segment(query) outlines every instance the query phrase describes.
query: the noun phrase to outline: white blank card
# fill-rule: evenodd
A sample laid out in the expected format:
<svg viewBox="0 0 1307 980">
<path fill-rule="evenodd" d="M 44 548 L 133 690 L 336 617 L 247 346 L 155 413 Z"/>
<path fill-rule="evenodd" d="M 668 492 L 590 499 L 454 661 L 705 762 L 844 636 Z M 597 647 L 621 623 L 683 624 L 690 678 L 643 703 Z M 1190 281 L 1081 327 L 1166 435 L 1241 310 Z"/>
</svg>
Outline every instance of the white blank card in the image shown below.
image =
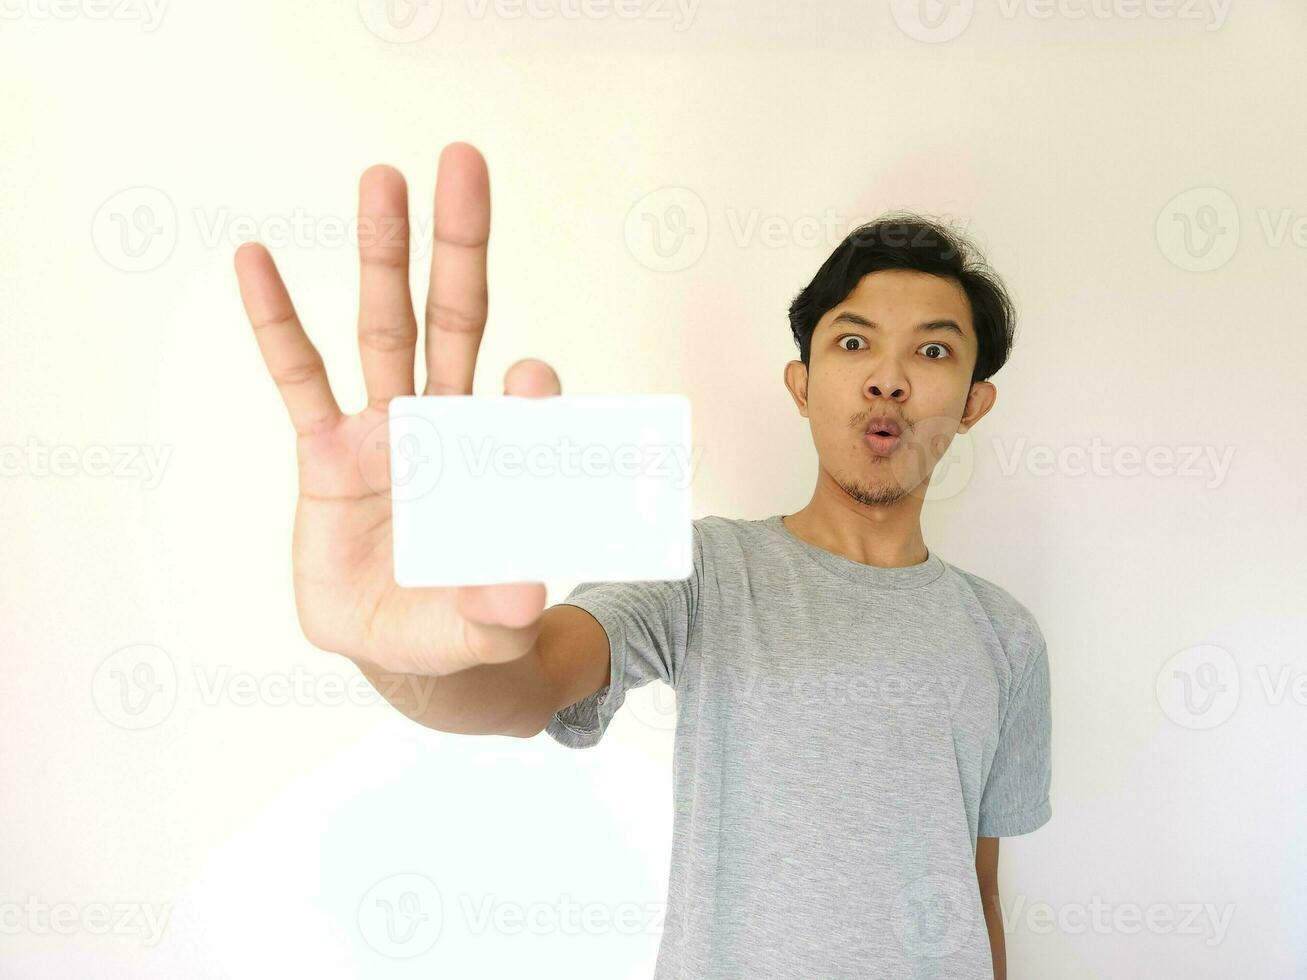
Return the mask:
<svg viewBox="0 0 1307 980">
<path fill-rule="evenodd" d="M 565 395 L 539 398 L 501 395 L 401 396 L 389 402 L 389 431 L 395 579 L 401 587 L 472 585 L 559 579 L 585 581 L 681 580 L 693 574 L 691 504 L 693 468 L 689 401 L 679 394 L 630 395 Z"/>
</svg>

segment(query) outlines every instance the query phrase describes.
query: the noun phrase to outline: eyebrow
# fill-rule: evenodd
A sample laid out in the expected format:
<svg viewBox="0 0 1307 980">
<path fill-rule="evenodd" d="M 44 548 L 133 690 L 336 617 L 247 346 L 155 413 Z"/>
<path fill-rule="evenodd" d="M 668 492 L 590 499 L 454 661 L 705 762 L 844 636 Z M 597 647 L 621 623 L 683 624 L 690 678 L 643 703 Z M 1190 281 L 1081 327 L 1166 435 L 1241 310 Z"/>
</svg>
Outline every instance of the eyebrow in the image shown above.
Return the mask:
<svg viewBox="0 0 1307 980">
<path fill-rule="evenodd" d="M 957 322 L 951 319 L 939 319 L 919 323 L 915 329 L 918 332 L 924 332 L 944 330 L 953 333 L 965 340 L 966 335 Z M 835 317 L 830 323 L 832 327 L 842 322 L 849 323 L 870 329 L 878 328 L 879 324 L 851 311 L 844 311 Z"/>
</svg>

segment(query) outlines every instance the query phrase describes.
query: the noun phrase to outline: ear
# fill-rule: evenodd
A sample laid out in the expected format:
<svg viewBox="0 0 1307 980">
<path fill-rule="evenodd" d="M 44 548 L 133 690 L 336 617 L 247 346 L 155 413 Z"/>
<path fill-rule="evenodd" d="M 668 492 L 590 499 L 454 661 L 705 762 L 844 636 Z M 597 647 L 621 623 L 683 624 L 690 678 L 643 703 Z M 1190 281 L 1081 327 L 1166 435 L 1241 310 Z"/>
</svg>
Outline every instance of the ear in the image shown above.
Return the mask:
<svg viewBox="0 0 1307 980">
<path fill-rule="evenodd" d="M 972 385 L 959 426 L 958 433 L 965 433 L 989 411 L 995 402 L 997 391 L 995 386 L 986 380 Z"/>
<path fill-rule="evenodd" d="M 792 360 L 786 364 L 784 371 L 784 382 L 800 412 L 801 417 L 809 417 L 806 406 L 807 400 L 808 370 L 801 360 Z"/>
</svg>

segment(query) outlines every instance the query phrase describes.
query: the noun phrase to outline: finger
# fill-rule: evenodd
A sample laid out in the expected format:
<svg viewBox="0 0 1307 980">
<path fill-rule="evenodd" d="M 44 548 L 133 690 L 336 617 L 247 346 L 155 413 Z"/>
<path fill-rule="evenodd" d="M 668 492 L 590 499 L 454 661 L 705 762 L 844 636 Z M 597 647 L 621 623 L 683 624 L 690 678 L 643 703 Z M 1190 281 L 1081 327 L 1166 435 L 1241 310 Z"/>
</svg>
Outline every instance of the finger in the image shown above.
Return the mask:
<svg viewBox="0 0 1307 980">
<path fill-rule="evenodd" d="M 469 647 L 479 652 L 502 646 L 505 641 L 511 641 L 510 630 L 520 631 L 529 628 L 544 609 L 545 587 L 542 583 L 513 583 L 507 584 L 457 587 L 459 612 L 469 621 Z M 482 641 L 477 641 L 478 632 L 482 634 Z"/>
<path fill-rule="evenodd" d="M 547 594 L 542 583 L 521 583 L 508 585 L 457 587 L 455 606 L 463 621 L 464 646 L 473 664 L 501 663 L 519 658 L 529 652 L 538 637 Z"/>
<path fill-rule="evenodd" d="M 360 303 L 358 329 L 361 364 L 370 407 L 386 410 L 391 397 L 414 394 L 414 364 L 417 328 L 409 287 L 409 232 L 407 190 L 403 176 L 395 168 L 378 165 L 365 170 L 359 185 L 359 205 Z"/>
<path fill-rule="evenodd" d="M 504 383 L 504 395 L 535 397 L 555 396 L 561 394 L 561 385 L 558 375 L 548 363 L 538 359 L 526 358 L 516 362 L 505 372 Z"/>
<path fill-rule="evenodd" d="M 308 435 L 335 424 L 342 415 L 333 395 L 321 356 L 306 335 L 292 305 L 289 295 L 270 255 L 261 244 L 247 243 L 237 249 L 234 260 L 243 304 L 265 362 L 289 412 L 294 428 L 299 435 Z"/>
<path fill-rule="evenodd" d="M 435 212 L 433 253 L 425 318 L 425 350 L 427 373 L 425 395 L 471 394 L 476 359 L 487 316 L 486 259 L 490 220 L 489 178 L 484 160 L 475 147 L 465 143 L 454 143 L 444 148 L 439 161 L 434 207 Z"/>
<path fill-rule="evenodd" d="M 525 654 L 536 638 L 537 622 L 544 609 L 546 593 L 545 584 L 527 582 L 484 586 L 465 586 L 458 589 L 457 608 L 466 621 L 466 641 L 470 650 L 484 662 L 509 660 Z M 560 395 L 561 385 L 557 374 L 547 362 L 536 359 L 523 359 L 513 364 L 505 373 L 504 394 L 528 397 L 546 397 Z"/>
</svg>

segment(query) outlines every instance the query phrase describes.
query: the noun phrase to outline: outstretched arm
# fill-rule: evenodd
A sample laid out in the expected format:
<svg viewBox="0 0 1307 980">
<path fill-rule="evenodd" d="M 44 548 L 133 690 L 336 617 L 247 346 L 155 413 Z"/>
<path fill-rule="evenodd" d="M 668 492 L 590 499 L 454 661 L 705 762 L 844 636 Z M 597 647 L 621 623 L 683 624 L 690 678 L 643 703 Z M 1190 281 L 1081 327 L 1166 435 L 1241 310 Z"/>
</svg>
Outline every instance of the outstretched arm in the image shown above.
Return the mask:
<svg viewBox="0 0 1307 980">
<path fill-rule="evenodd" d="M 389 701 L 430 727 L 454 732 L 520 734 L 539 730 L 553 710 L 601 687 L 607 672 L 608 650 L 604 631 L 576 608 L 544 616 L 545 586 L 539 582 L 441 588 L 401 588 L 394 582 L 389 459 L 386 436 L 390 399 L 415 393 L 414 372 L 419 329 L 409 288 L 409 230 L 407 189 L 403 176 L 393 168 L 378 165 L 364 172 L 359 188 L 360 298 L 356 331 L 368 402 L 359 414 L 345 415 L 336 401 L 322 357 L 308 337 L 269 252 L 259 244 L 245 244 L 234 255 L 241 298 L 259 348 L 295 429 L 299 492 L 291 551 L 296 610 L 304 636 L 317 647 L 351 658 Z M 455 142 L 441 152 L 436 185 L 433 255 L 424 313 L 425 395 L 470 395 L 488 309 L 486 262 L 490 223 L 489 177 L 482 155 L 469 144 Z M 558 376 L 547 363 L 525 358 L 509 368 L 503 380 L 504 394 L 545 398 L 561 392 Z"/>
</svg>

